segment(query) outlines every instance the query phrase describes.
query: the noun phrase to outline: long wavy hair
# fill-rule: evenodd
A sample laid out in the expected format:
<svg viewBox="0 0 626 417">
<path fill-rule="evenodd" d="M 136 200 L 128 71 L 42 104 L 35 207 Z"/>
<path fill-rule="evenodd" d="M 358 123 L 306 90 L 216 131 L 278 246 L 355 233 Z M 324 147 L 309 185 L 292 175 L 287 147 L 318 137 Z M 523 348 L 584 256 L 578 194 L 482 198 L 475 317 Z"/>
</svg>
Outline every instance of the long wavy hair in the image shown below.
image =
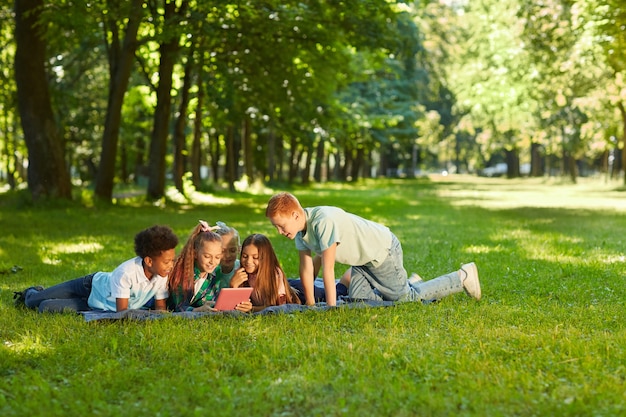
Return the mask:
<svg viewBox="0 0 626 417">
<path fill-rule="evenodd" d="M 172 271 L 169 276 L 168 287 L 170 293 L 183 294 L 186 301 L 190 301 L 194 294 L 194 269 L 196 254 L 205 242 L 219 242 L 221 245 L 221 236 L 214 232 L 205 222 L 201 221 L 199 225 L 194 228 L 186 243 L 176 261 Z"/>
<path fill-rule="evenodd" d="M 243 253 L 243 249 L 249 245 L 253 245 L 258 249 L 259 261 L 255 285 L 253 290 L 255 297 L 262 305 L 269 306 L 280 305 L 279 285 L 278 276 L 282 280 L 286 294 L 286 303 L 293 303 L 300 304 L 300 301 L 295 292 L 290 286 L 287 280 L 270 241 L 264 234 L 252 234 L 243 241 L 241 253 Z"/>
</svg>

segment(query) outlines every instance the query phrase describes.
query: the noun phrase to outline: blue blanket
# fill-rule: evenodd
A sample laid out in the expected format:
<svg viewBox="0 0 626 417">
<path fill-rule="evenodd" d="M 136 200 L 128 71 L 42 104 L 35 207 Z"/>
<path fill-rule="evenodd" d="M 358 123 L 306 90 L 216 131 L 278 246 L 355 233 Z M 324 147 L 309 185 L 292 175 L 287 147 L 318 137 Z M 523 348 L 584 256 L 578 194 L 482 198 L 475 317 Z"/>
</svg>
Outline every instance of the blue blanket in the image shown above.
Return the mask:
<svg viewBox="0 0 626 417">
<path fill-rule="evenodd" d="M 130 320 L 149 320 L 158 319 L 166 317 L 178 317 L 188 319 L 193 319 L 217 316 L 227 316 L 244 317 L 252 315 L 283 314 L 287 314 L 312 310 L 317 311 L 324 311 L 337 308 L 355 308 L 378 307 L 389 307 L 396 304 L 390 301 L 356 301 L 352 302 L 338 301 L 337 307 L 331 307 L 323 303 L 319 303 L 313 306 L 290 304 L 268 307 L 261 311 L 249 314 L 236 311 L 212 312 L 166 312 L 151 310 L 127 310 L 119 312 L 115 312 L 99 310 L 86 311 L 80 312 L 87 322 L 95 321 Z"/>
</svg>

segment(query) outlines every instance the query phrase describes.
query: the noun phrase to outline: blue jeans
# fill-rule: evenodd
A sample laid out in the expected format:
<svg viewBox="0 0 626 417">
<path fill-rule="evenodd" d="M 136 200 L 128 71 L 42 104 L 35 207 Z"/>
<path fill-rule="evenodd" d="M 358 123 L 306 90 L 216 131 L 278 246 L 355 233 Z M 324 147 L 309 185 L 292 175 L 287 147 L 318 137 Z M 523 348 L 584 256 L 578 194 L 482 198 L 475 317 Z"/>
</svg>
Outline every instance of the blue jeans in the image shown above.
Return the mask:
<svg viewBox="0 0 626 417">
<path fill-rule="evenodd" d="M 33 289 L 29 290 L 25 296 L 25 303 L 28 308 L 37 309 L 41 312 L 62 312 L 66 310 L 73 311 L 82 311 L 91 310 L 87 302 L 92 288 L 92 281 L 95 273 L 79 278 L 64 282 L 43 290 L 39 291 Z"/>
<path fill-rule="evenodd" d="M 387 258 L 379 266 L 375 267 L 370 263 L 360 266 L 352 266 L 352 271 L 349 289 L 349 295 L 351 299 L 358 300 L 397 301 L 422 301 L 418 293 L 408 284 L 407 273 L 403 265 L 403 252 L 401 244 L 394 234 Z"/>
<path fill-rule="evenodd" d="M 290 286 L 295 290 L 301 303 L 302 304 L 306 304 L 306 298 L 304 294 L 304 287 L 300 279 L 289 279 L 288 282 Z M 316 303 L 326 301 L 325 289 L 314 285 L 314 298 Z M 342 283 L 337 282 L 336 287 L 336 292 L 337 298 L 348 295 L 348 290 L 346 286 Z"/>
</svg>

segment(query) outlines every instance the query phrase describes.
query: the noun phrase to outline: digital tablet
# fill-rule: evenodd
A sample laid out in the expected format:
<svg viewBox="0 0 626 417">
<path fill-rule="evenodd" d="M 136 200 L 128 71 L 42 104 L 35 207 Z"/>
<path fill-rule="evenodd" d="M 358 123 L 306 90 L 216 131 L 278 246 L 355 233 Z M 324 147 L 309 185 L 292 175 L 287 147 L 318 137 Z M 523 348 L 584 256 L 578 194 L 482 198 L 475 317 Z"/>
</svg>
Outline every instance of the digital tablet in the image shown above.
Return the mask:
<svg viewBox="0 0 626 417">
<path fill-rule="evenodd" d="M 229 310 L 234 310 L 236 305 L 240 303 L 245 301 L 249 301 L 253 288 L 249 287 L 241 287 L 237 288 L 224 288 L 220 290 L 214 309 L 222 311 Z"/>
</svg>

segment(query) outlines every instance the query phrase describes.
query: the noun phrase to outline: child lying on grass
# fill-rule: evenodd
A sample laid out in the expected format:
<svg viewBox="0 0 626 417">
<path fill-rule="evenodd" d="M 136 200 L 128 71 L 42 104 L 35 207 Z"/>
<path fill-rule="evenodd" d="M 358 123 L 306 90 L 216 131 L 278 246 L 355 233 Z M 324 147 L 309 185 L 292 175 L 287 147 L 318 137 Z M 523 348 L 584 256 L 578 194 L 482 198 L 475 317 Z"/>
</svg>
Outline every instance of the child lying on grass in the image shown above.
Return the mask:
<svg viewBox="0 0 626 417">
<path fill-rule="evenodd" d="M 200 223 L 192 232 L 179 256 L 171 273 L 168 286 L 170 295 L 168 299 L 168 309 L 175 311 L 192 311 L 197 312 L 214 311 L 213 306 L 221 288 L 229 286 L 229 281 L 224 282 L 215 272 L 223 257 L 223 245 L 222 238 L 216 231 L 220 230 L 220 225 L 210 227 L 205 221 L 200 221 Z M 239 311 L 248 312 L 253 308 L 249 300 L 241 303 L 234 308 Z"/>
<path fill-rule="evenodd" d="M 297 294 L 289 285 L 269 239 L 264 234 L 252 234 L 243 241 L 240 258 L 241 268 L 236 271 L 229 285 L 235 288 L 244 286 L 254 288 L 251 297 L 254 312 L 260 311 L 269 306 L 275 306 L 285 304 L 300 304 Z"/>
<path fill-rule="evenodd" d="M 167 278 L 174 264 L 176 247 L 179 239 L 168 226 L 153 226 L 138 233 L 134 239 L 134 248 L 137 256 L 120 264 L 113 272 L 98 272 L 58 284 L 47 289 L 39 286 L 30 287 L 23 291 L 15 293 L 16 305 L 21 305 L 44 312 L 83 311 L 94 309 L 113 311 L 122 311 L 128 309 L 139 309 L 153 305 L 156 310 L 166 310 L 167 286 Z"/>
</svg>

